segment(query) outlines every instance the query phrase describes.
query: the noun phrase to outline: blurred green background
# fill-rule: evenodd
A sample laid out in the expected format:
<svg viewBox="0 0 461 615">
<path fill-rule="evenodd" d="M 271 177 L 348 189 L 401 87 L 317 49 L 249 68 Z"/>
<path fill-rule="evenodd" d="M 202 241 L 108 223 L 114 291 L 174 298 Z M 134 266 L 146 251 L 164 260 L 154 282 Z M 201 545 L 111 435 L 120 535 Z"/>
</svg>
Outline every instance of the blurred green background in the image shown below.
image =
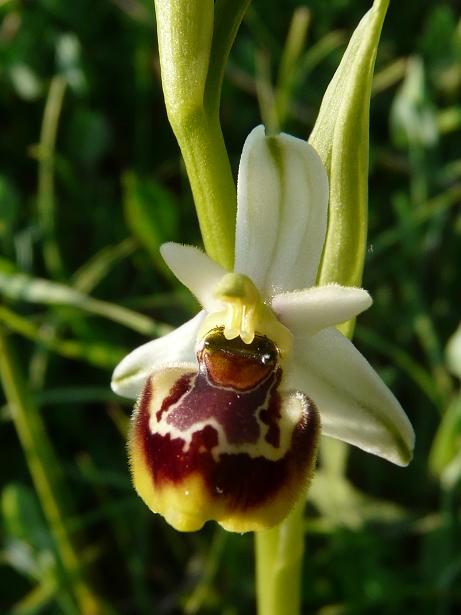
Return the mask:
<svg viewBox="0 0 461 615">
<path fill-rule="evenodd" d="M 191 317 L 197 306 L 162 265 L 157 246 L 167 240 L 201 244 L 187 177 L 165 113 L 160 81 L 153 9 L 150 0 L 0 0 L 0 325 L 17 369 L 13 379 L 22 395 L 22 414 L 0 397 L 0 614 L 73 614 L 82 612 L 86 591 L 99 597 L 101 613 L 250 615 L 254 610 L 253 536 L 226 534 L 210 522 L 200 533 L 178 534 L 146 509 L 130 487 L 124 438 L 131 407 L 110 393 L 111 369 L 127 351 Z M 304 568 L 303 613 L 453 614 L 461 612 L 461 415 L 459 338 L 445 350 L 461 319 L 461 14 L 459 2 L 438 0 L 391 2 L 377 60 L 371 115 L 369 239 L 364 284 L 374 298 L 374 307 L 360 318 L 354 340 L 396 394 L 416 427 L 417 441 L 414 462 L 405 470 L 362 452 L 326 443 L 308 500 L 306 517 L 307 553 Z M 310 0 L 307 6 L 295 0 L 253 0 L 231 55 L 223 88 L 222 127 L 235 172 L 245 136 L 261 120 L 301 137 L 309 135 L 325 89 L 353 30 L 371 3 L 367 0 Z M 39 456 L 45 458 L 48 477 L 41 475 Z"/>
</svg>

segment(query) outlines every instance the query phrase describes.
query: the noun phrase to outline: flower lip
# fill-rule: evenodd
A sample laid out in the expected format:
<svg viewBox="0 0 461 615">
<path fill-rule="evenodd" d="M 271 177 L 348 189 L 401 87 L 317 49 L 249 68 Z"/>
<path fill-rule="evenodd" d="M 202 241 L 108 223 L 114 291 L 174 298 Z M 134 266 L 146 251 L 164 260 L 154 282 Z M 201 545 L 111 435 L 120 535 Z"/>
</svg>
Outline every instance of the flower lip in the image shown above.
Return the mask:
<svg viewBox="0 0 461 615">
<path fill-rule="evenodd" d="M 202 353 L 210 351 L 211 360 L 234 356 L 231 366 L 239 386 L 214 381 L 202 354 L 198 368 L 166 367 L 151 374 L 136 405 L 132 419 L 128 445 L 133 482 L 138 493 L 152 510 L 162 514 L 171 525 L 181 531 L 199 530 L 207 520 L 214 519 L 226 529 L 239 532 L 267 529 L 282 521 L 307 486 L 315 459 L 319 430 L 319 416 L 315 406 L 304 394 L 278 392 L 283 370 L 277 362 L 277 351 L 268 338 L 256 338 L 250 347 L 239 338 L 228 342 L 221 331 L 211 331 L 211 344 L 202 344 Z M 256 380 L 245 384 L 241 379 L 251 377 L 252 371 L 255 367 Z M 216 344 L 220 336 L 222 344 L 227 344 L 227 352 L 222 352 Z M 262 358 L 261 352 L 272 356 L 272 363 Z M 234 358 L 243 358 L 242 370 Z M 238 350 L 241 354 L 232 355 L 230 349 Z"/>
</svg>

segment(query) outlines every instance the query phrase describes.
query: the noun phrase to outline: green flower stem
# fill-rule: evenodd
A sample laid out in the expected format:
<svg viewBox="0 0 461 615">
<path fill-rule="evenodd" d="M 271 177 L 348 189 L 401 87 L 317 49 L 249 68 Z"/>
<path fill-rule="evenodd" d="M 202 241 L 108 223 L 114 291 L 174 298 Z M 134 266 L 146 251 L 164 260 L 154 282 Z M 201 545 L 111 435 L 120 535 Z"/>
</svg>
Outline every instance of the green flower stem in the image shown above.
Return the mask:
<svg viewBox="0 0 461 615">
<path fill-rule="evenodd" d="M 209 117 L 203 109 L 172 124 L 182 152 L 192 190 L 206 252 L 216 261 L 229 270 L 233 268 L 234 258 L 236 191 L 228 156 L 217 116 Z"/>
<path fill-rule="evenodd" d="M 257 592 L 258 615 L 295 615 L 300 612 L 302 579 L 301 574 L 304 549 L 304 531 L 303 526 L 304 498 L 295 507 L 287 518 L 278 526 L 272 529 L 256 533 L 256 570 Z"/>
<path fill-rule="evenodd" d="M 222 133 L 219 118 L 219 103 L 225 63 L 249 0 L 219 0 L 215 3 L 211 0 L 156 0 L 155 2 L 162 81 L 168 117 L 182 152 L 192 191 L 206 251 L 211 257 L 229 270 L 233 269 L 236 205 L 236 191 L 231 168 Z"/>
<path fill-rule="evenodd" d="M 34 484 L 51 531 L 54 537 L 68 587 L 77 604 L 76 612 L 92 615 L 101 615 L 108 612 L 92 589 L 86 577 L 78 551 L 65 524 L 66 511 L 65 498 L 60 471 L 60 467 L 38 410 L 34 403 L 12 351 L 11 344 L 4 329 L 0 326 L 0 374 L 5 394 L 11 410 L 12 418 L 27 460 Z"/>
</svg>

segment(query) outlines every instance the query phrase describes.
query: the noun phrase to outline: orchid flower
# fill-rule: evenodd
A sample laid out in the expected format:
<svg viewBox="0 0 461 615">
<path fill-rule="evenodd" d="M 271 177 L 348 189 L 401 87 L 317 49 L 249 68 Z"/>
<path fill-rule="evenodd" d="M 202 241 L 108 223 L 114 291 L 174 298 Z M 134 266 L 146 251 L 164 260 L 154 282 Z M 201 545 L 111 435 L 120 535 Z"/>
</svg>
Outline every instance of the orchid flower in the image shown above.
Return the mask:
<svg viewBox="0 0 461 615">
<path fill-rule="evenodd" d="M 312 473 L 319 433 L 342 440 L 399 465 L 406 465 L 411 457 L 415 434 L 400 404 L 363 356 L 334 326 L 354 318 L 373 303 L 365 289 L 335 285 L 315 286 L 327 225 L 328 179 L 317 152 L 304 141 L 286 135 L 266 136 L 263 126 L 255 128 L 245 142 L 239 170 L 234 272 L 228 272 L 197 248 L 168 242 L 160 248 L 163 258 L 180 281 L 194 294 L 204 309 L 179 328 L 132 351 L 114 370 L 112 386 L 115 393 L 137 399 L 129 437 L 129 453 L 134 486 L 147 505 L 180 531 L 198 530 L 210 518 L 232 531 L 262 530 L 280 522 L 305 492 Z"/>
</svg>

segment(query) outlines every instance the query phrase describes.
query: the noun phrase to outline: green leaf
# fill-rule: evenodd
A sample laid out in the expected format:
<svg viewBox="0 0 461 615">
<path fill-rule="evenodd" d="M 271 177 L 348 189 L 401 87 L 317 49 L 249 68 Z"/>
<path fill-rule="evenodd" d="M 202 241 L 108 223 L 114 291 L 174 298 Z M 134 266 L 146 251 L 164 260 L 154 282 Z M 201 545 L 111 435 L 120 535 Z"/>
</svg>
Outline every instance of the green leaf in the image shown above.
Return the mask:
<svg viewBox="0 0 461 615">
<path fill-rule="evenodd" d="M 89 293 L 104 279 L 111 269 L 118 261 L 131 255 L 136 249 L 137 245 L 133 239 L 128 238 L 117 244 L 104 247 L 78 269 L 73 275 L 73 286 L 82 293 Z"/>
<path fill-rule="evenodd" d="M 405 517 L 405 511 L 397 505 L 388 501 L 372 497 L 356 488 L 349 480 L 340 473 L 331 472 L 327 469 L 318 469 L 313 482 L 309 490 L 309 499 L 312 503 L 321 513 L 323 522 L 334 527 L 338 526 L 357 529 L 364 526 L 367 521 L 381 522 L 400 521 Z M 337 443 L 333 439 L 327 441 Z M 326 459 L 326 454 L 322 459 Z"/>
<path fill-rule="evenodd" d="M 451 337 L 448 342 L 446 349 L 446 353 L 448 366 L 451 372 L 459 378 L 461 378 L 461 323 L 457 330 Z"/>
<path fill-rule="evenodd" d="M 0 256 L 0 273 L 5 273 L 10 274 L 17 273 L 18 269 L 15 263 L 10 260 L 7 259 Z"/>
<path fill-rule="evenodd" d="M 71 339 L 61 339 L 57 337 L 50 336 L 47 330 L 3 306 L 0 305 L 0 323 L 4 324 L 9 329 L 37 343 L 55 353 L 70 359 L 81 360 L 95 366 L 104 368 L 113 369 L 119 360 L 121 360 L 126 353 L 126 349 L 112 344 L 108 344 L 100 341 L 89 342 Z"/>
<path fill-rule="evenodd" d="M 174 198 L 169 192 L 153 179 L 144 179 L 130 172 L 125 174 L 123 178 L 124 197 L 123 201 L 127 224 L 133 234 L 147 251 L 159 270 L 171 278 L 171 272 L 161 257 L 159 250 L 161 244 L 177 236 L 178 219 L 177 214 L 178 209 Z"/>
<path fill-rule="evenodd" d="M 434 474 L 443 480 L 445 473 L 449 470 L 460 455 L 461 447 L 461 394 L 458 394 L 445 412 L 435 436 L 430 453 L 429 462 L 429 467 Z M 458 470 L 458 477 L 461 476 L 461 466 Z"/>
<path fill-rule="evenodd" d="M 1 496 L 1 507 L 4 531 L 9 539 L 23 541 L 29 544 L 36 553 L 44 549 L 49 550 L 53 548 L 53 543 L 50 537 L 48 529 L 40 509 L 38 501 L 32 489 L 23 485 L 15 483 L 11 483 L 4 487 Z"/>
<path fill-rule="evenodd" d="M 9 178 L 5 175 L 0 175 L 0 204 L 1 209 L 0 224 L 0 240 L 3 245 L 9 248 L 13 241 L 14 232 L 19 219 L 19 215 L 21 206 L 19 195 L 15 187 Z M 4 252 L 7 250 L 1 250 Z"/>
<path fill-rule="evenodd" d="M 306 7 L 300 6 L 294 11 L 280 61 L 280 65 L 277 77 L 276 94 L 276 101 L 277 115 L 279 126 L 284 126 L 289 116 L 289 110 L 294 88 L 298 74 L 298 70 L 300 62 L 300 58 L 305 49 L 307 34 L 311 17 L 310 11 Z"/>
<path fill-rule="evenodd" d="M 0 294 L 9 299 L 49 305 L 66 306 L 75 307 L 92 314 L 98 315 L 119 323 L 142 334 L 154 337 L 166 333 L 170 329 L 164 325 L 160 325 L 148 317 L 118 305 L 92 298 L 68 286 L 41 278 L 37 278 L 21 273 L 13 274 L 0 271 Z"/>
<path fill-rule="evenodd" d="M 108 387 L 96 387 L 92 386 L 84 387 L 65 387 L 59 388 L 52 388 L 34 392 L 33 397 L 34 402 L 37 407 L 51 406 L 53 405 L 62 407 L 66 405 L 80 405 L 85 403 L 96 404 L 104 404 L 111 403 L 115 401 L 120 402 L 119 397 L 114 394 Z M 6 402 L 0 409 L 0 423 L 12 420 L 12 414 L 14 411 Z M 86 360 L 82 355 L 82 360 Z"/>
<path fill-rule="evenodd" d="M 69 583 L 62 585 L 62 596 L 71 591 L 81 612 L 91 612 L 97 615 L 106 615 L 110 610 L 99 604 L 99 600 L 91 587 L 81 560 L 81 554 L 73 540 L 64 521 L 70 515 L 72 510 L 69 500 L 69 493 L 65 490 L 62 473 L 40 413 L 34 402 L 19 365 L 11 342 L 0 326 L 0 375 L 7 402 L 13 410 L 12 417 L 34 484 L 45 517 L 59 555 L 59 559 Z"/>
<path fill-rule="evenodd" d="M 37 615 L 42 612 L 44 608 L 52 599 L 55 596 L 59 589 L 58 585 L 51 580 L 46 580 L 46 581 L 36 586 L 18 602 L 13 607 L 10 615 Z"/>
<path fill-rule="evenodd" d="M 389 0 L 375 0 L 373 7 L 363 18 L 353 34 L 339 66 L 325 93 L 317 120 L 309 140 L 320 156 L 328 172 L 330 183 L 330 198 L 328 230 L 319 275 L 319 284 L 337 283 L 353 286 L 361 285 L 366 244 L 367 224 L 369 129 L 369 110 L 373 73 L 378 43 Z M 350 323 L 346 330 L 351 333 L 352 327 Z"/>
<path fill-rule="evenodd" d="M 56 75 L 51 79 L 43 115 L 40 136 L 40 142 L 35 154 L 38 159 L 38 183 L 37 204 L 43 244 L 43 254 L 48 273 L 53 277 L 64 278 L 64 269 L 60 247 L 58 240 L 56 224 L 57 218 L 56 214 L 57 208 L 55 189 L 55 176 L 56 146 L 58 130 L 63 107 L 66 88 L 66 81 L 62 76 Z"/>
<path fill-rule="evenodd" d="M 46 597 L 44 601 L 33 601 L 31 595 L 17 603 L 13 609 L 12 613 L 34 613 L 34 606 L 49 600 L 59 582 L 57 578 L 57 564 L 55 547 L 35 494 L 32 489 L 18 483 L 10 483 L 3 488 L 0 503 L 5 540 L 5 547 L 2 553 L 2 559 L 18 573 L 28 578 L 39 582 L 39 586 L 45 586 L 50 590 L 45 592 Z"/>
<path fill-rule="evenodd" d="M 337 30 L 327 33 L 314 44 L 310 46 L 299 60 L 297 64 L 296 72 L 300 79 L 306 79 L 315 68 L 331 54 L 346 42 L 344 32 Z"/>
<path fill-rule="evenodd" d="M 397 146 L 404 148 L 413 146 L 428 147 L 434 146 L 438 139 L 438 131 L 436 114 L 426 92 L 424 64 L 420 57 L 411 57 L 407 64 L 407 73 L 402 85 L 394 99 L 391 111 L 391 126 L 393 139 Z"/>
</svg>

